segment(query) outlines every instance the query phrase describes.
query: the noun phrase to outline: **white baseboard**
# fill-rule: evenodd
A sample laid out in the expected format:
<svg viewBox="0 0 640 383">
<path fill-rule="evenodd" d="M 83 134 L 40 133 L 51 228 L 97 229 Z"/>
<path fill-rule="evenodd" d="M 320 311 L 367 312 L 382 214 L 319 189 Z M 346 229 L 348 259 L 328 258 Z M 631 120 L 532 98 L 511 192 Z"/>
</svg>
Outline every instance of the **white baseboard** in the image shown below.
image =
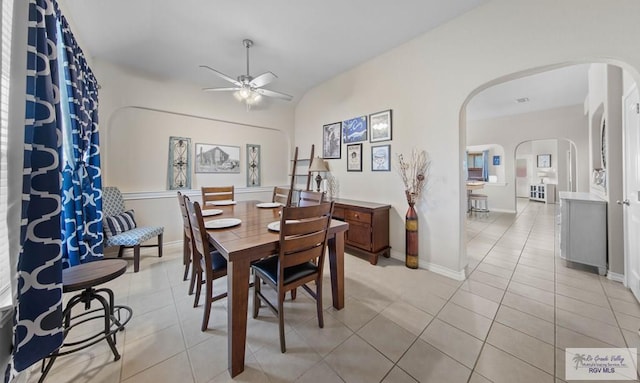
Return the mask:
<svg viewBox="0 0 640 383">
<path fill-rule="evenodd" d="M 393 249 L 391 249 L 390 253 L 390 257 L 397 260 L 404 262 L 405 260 L 405 254 L 400 252 Z"/>
<path fill-rule="evenodd" d="M 608 271 L 607 274 L 607 279 L 614 281 L 623 283 L 624 284 L 625 279 L 624 274 L 615 273 L 610 271 Z"/>
<path fill-rule="evenodd" d="M 505 213 L 515 214 L 517 212 L 514 210 L 506 209 L 494 208 L 490 208 L 490 212 L 494 212 Z"/>
<path fill-rule="evenodd" d="M 428 270 L 433 272 L 455 280 L 462 281 L 466 280 L 466 275 L 465 270 L 457 271 L 438 265 L 427 262 L 424 268 Z"/>
<path fill-rule="evenodd" d="M 464 270 L 458 272 L 448 268 L 428 262 L 424 262 L 420 261 L 419 264 L 419 268 L 428 270 L 446 277 L 456 280 L 461 281 L 466 280 L 466 274 Z M 396 259 L 402 262 L 406 261 L 405 260 L 405 254 L 399 251 L 395 251 L 392 249 L 390 253 L 392 259 Z"/>
</svg>

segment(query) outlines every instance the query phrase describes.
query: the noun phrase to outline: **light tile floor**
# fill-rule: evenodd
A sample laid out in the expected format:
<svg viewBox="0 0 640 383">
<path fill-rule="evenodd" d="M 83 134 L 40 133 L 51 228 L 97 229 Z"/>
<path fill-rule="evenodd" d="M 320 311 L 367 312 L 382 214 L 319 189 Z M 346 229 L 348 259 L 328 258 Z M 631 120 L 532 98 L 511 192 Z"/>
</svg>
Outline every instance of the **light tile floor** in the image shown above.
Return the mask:
<svg viewBox="0 0 640 383">
<path fill-rule="evenodd" d="M 394 259 L 381 259 L 377 266 L 371 266 L 366 260 L 348 255 L 346 259 L 346 308 L 338 312 L 331 308 L 329 282 L 325 277 L 325 328 L 318 329 L 313 301 L 303 293 L 285 306 L 287 354 L 280 354 L 276 318 L 265 308 L 257 319 L 248 318 L 248 342 L 245 372 L 234 380 L 249 382 L 563 382 L 565 347 L 640 347 L 640 306 L 630 292 L 620 284 L 592 273 L 567 267 L 557 256 L 557 228 L 554 221 L 557 206 L 520 200 L 517 215 L 494 213 L 470 218 L 466 221 L 470 277 L 463 283 L 423 270 L 410 270 Z M 143 257 L 139 274 L 129 272 L 109 284 L 116 294 L 117 301 L 133 307 L 134 317 L 125 331 L 118 336 L 118 347 L 123 357 L 115 363 L 106 343 L 100 343 L 83 352 L 59 358 L 46 382 L 154 383 L 169 382 L 225 382 L 231 380 L 227 372 L 226 301 L 215 302 L 208 332 L 199 331 L 203 307 L 192 308 L 193 297 L 187 296 L 187 283 L 182 281 L 181 246 L 169 246 L 161 260 L 148 251 Z M 40 375 L 37 367 L 33 367 L 30 382 L 36 382 Z M 92 330 L 91 326 L 78 330 L 75 337 Z M 216 287 L 225 288 L 226 281 L 220 280 Z"/>
</svg>

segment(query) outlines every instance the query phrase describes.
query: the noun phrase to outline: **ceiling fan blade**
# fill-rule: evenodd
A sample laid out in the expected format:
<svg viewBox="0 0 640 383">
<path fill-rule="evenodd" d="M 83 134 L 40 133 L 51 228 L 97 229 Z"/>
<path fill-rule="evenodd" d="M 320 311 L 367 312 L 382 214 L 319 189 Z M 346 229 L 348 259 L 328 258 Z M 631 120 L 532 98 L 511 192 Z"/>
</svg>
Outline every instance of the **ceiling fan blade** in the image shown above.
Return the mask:
<svg viewBox="0 0 640 383">
<path fill-rule="evenodd" d="M 235 88 L 204 88 L 201 90 L 206 91 L 236 91 L 242 89 L 238 87 L 233 87 Z"/>
<path fill-rule="evenodd" d="M 253 80 L 249 83 L 252 87 L 256 88 L 259 88 L 273 81 L 277 78 L 277 76 L 271 72 L 266 72 L 264 73 L 259 75 L 252 79 Z"/>
<path fill-rule="evenodd" d="M 293 96 L 278 92 L 266 89 L 255 89 L 255 93 L 256 92 L 264 96 L 277 98 L 282 99 L 288 101 L 292 100 Z"/>
<path fill-rule="evenodd" d="M 242 85 L 240 82 L 233 78 L 214 69 L 208 66 L 204 65 L 200 65 L 201 68 L 205 68 L 211 71 L 218 76 L 223 79 L 239 87 Z"/>
</svg>

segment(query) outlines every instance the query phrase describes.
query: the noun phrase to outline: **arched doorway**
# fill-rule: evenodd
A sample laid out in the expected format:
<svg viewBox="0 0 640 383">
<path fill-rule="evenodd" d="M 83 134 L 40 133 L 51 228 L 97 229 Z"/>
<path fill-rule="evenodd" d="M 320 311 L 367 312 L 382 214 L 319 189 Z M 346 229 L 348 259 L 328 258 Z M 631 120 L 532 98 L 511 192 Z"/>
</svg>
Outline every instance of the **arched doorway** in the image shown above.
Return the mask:
<svg viewBox="0 0 640 383">
<path fill-rule="evenodd" d="M 622 111 L 621 99 L 624 92 L 634 84 L 637 77 L 635 71 L 625 72 L 626 65 L 614 65 L 602 63 L 589 64 L 588 80 L 589 92 L 581 103 L 538 111 L 530 111 L 521 115 L 518 121 L 514 116 L 489 118 L 479 123 L 470 118 L 468 108 L 476 97 L 495 86 L 515 80 L 538 75 L 543 72 L 567 68 L 574 64 L 538 68 L 501 77 L 484 84 L 471 92 L 464 103 L 461 113 L 461 131 L 464 137 L 462 148 L 487 142 L 477 140 L 478 135 L 473 125 L 483 125 L 490 133 L 483 138 L 504 146 L 506 152 L 514 152 L 514 158 L 507 158 L 504 165 L 506 178 L 515 180 L 516 168 L 516 149 L 522 142 L 543 139 L 565 139 L 571 142 L 570 146 L 576 157 L 575 178 L 566 189 L 596 194 L 607 201 L 610 207 L 607 217 L 609 225 L 607 231 L 609 242 L 608 248 L 610 272 L 614 279 L 621 280 L 624 272 L 623 229 L 622 209 L 612 205 L 618 199 L 622 198 L 622 187 L 625 176 L 622 171 Z M 513 193 L 508 211 L 516 212 L 516 185 L 512 185 Z M 607 182 L 604 186 L 595 182 L 598 177 L 593 177 L 596 172 L 604 173 Z M 603 169 L 601 158 L 606 151 L 609 169 Z M 512 121 L 511 128 L 517 125 L 522 129 L 505 129 Z M 573 114 L 567 120 L 563 115 Z M 606 119 L 608 128 L 603 128 Z M 501 143 L 497 138 L 508 141 Z"/>
</svg>

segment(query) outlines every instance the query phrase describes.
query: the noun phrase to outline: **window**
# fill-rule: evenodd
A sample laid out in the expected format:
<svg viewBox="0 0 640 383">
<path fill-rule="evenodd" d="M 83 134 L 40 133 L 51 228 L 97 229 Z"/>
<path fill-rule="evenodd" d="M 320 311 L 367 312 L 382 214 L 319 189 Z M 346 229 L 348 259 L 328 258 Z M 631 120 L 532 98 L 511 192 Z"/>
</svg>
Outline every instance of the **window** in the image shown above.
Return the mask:
<svg viewBox="0 0 640 383">
<path fill-rule="evenodd" d="M 13 5 L 13 1 L 2 1 L 2 16 L 0 20 L 1 26 L 0 30 L 1 36 L 1 41 L 0 48 L 1 52 L 0 59 L 0 308 L 11 304 L 11 275 L 13 268 L 10 263 L 7 218 L 8 173 L 7 168 L 8 113 L 9 104 L 10 64 L 12 25 Z"/>
<path fill-rule="evenodd" d="M 468 152 L 467 157 L 468 171 L 468 175 L 467 179 L 470 180 L 482 181 L 486 181 L 483 174 L 484 173 L 483 169 L 488 165 L 485 164 L 484 157 L 482 152 Z"/>
</svg>

